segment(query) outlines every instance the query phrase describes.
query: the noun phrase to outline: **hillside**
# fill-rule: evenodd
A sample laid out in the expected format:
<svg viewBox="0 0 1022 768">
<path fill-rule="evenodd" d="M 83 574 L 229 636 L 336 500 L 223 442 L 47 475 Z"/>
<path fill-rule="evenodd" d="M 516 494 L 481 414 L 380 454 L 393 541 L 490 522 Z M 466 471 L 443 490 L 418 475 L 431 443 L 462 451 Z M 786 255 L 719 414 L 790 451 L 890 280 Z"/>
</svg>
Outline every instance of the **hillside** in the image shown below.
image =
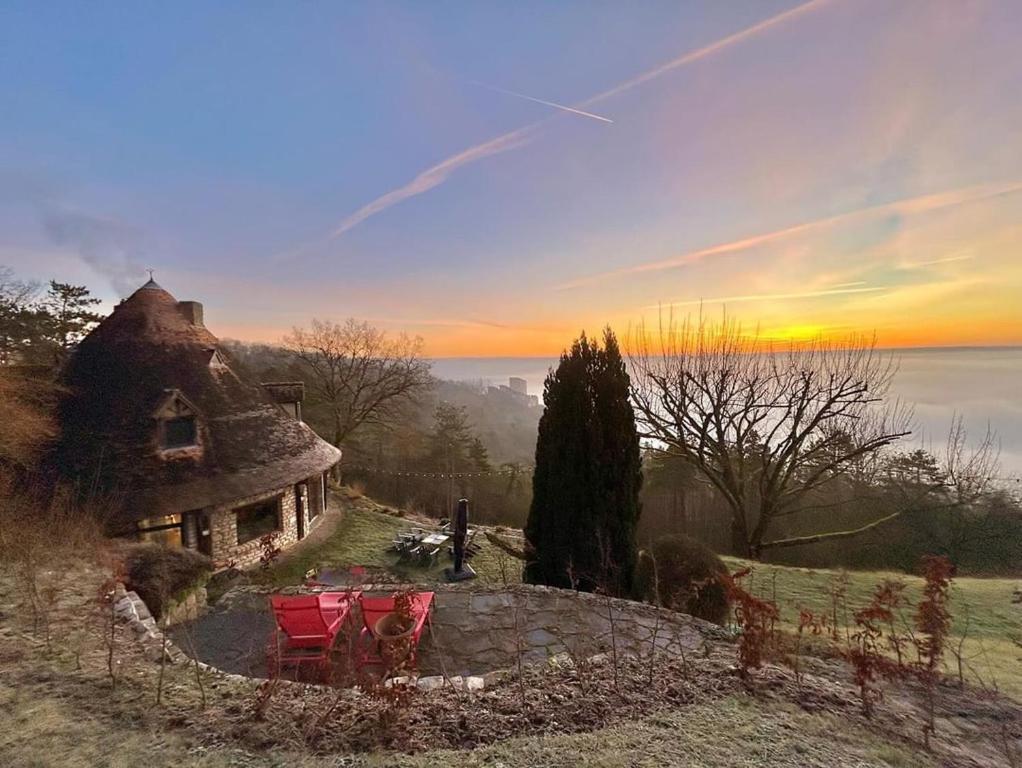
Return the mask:
<svg viewBox="0 0 1022 768">
<path fill-rule="evenodd" d="M 864 717 L 846 665 L 831 654 L 805 655 L 801 683 L 787 666 L 769 663 L 744 682 L 735 674 L 735 644 L 707 638 L 698 654 L 613 659 L 606 654 L 584 666 L 561 662 L 525 668 L 522 678 L 508 673 L 483 691 L 469 695 L 451 689 L 418 693 L 394 711 L 372 697 L 352 697 L 317 687 L 291 684 L 273 694 L 257 680 L 217 675 L 180 662 L 165 666 L 161 702 L 155 704 L 161 665 L 146 659 L 128 629 L 116 626 L 112 656 L 104 633 L 108 626 L 95 601 L 104 573 L 93 564 L 83 563 L 55 574 L 50 649 L 40 628 L 34 631 L 21 588 L 8 570 L 0 578 L 0 718 L 15 726 L 0 733 L 0 761 L 11 766 L 67 765 L 322 766 L 423 766 L 456 761 L 466 765 L 502 765 L 513 768 L 536 765 L 857 766 L 1014 766 L 1022 733 L 1022 709 L 1014 701 L 969 683 L 961 690 L 953 679 L 939 689 L 937 732 L 930 752 L 922 748 L 920 696 L 909 684 L 889 683 L 873 720 Z M 254 586 L 294 585 L 309 568 L 361 565 L 427 584 L 439 576 L 432 568 L 413 574 L 385 550 L 394 533 L 416 522 L 351 494 L 337 498 L 344 510 L 270 570 L 250 574 Z M 1010 603 L 1011 581 L 970 579 L 959 583 L 955 598 L 970 606 L 970 636 L 993 656 L 994 645 L 1009 648 L 1020 608 Z M 796 605 L 828 608 L 828 591 L 838 574 L 757 565 L 754 591 L 776 595 L 787 624 Z M 474 562 L 482 582 L 499 586 L 515 569 L 486 545 Z M 859 573 L 849 575 L 846 600 L 851 611 L 881 574 Z M 1012 689 L 1008 652 L 1000 657 L 1001 688 Z"/>
</svg>

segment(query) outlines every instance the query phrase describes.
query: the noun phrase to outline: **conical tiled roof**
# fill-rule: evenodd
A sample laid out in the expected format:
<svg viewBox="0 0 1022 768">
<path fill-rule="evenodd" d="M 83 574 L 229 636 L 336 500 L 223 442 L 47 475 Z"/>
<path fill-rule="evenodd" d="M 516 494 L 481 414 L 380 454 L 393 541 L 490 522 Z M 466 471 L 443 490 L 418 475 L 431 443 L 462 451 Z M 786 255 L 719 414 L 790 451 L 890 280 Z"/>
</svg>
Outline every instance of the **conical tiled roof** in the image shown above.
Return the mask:
<svg viewBox="0 0 1022 768">
<path fill-rule="evenodd" d="M 125 300 L 81 342 L 62 374 L 68 392 L 61 409 L 62 440 L 57 455 L 59 471 L 82 489 L 95 490 L 119 523 L 225 504 L 294 483 L 328 469 L 340 459 L 340 452 L 273 402 L 263 387 L 239 377 L 215 336 L 187 311 L 194 305 L 180 302 L 151 280 Z M 159 443 L 157 413 L 170 398 L 179 398 L 196 412 L 200 448 L 193 451 L 161 451 Z"/>
</svg>

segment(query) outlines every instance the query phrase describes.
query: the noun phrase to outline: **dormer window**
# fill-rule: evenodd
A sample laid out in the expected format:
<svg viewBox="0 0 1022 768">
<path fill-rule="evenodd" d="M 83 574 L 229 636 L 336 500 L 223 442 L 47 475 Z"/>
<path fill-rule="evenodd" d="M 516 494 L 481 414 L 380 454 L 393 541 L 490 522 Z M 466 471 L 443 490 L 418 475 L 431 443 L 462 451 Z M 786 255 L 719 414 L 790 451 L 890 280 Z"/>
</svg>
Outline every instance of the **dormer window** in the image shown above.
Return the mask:
<svg viewBox="0 0 1022 768">
<path fill-rule="evenodd" d="M 200 439 L 197 409 L 189 402 L 179 390 L 167 390 L 163 399 L 153 415 L 156 421 L 156 443 L 159 451 L 175 456 L 178 452 L 185 451 L 192 455 L 190 449 L 199 447 Z"/>
<path fill-rule="evenodd" d="M 197 444 L 197 430 L 195 416 L 183 416 L 166 420 L 163 425 L 163 435 L 162 448 L 167 449 L 175 449 L 193 446 Z"/>
<path fill-rule="evenodd" d="M 229 372 L 230 370 L 226 359 L 219 349 L 214 348 L 209 350 L 210 354 L 209 364 L 209 368 L 216 373 L 222 373 Z"/>
</svg>

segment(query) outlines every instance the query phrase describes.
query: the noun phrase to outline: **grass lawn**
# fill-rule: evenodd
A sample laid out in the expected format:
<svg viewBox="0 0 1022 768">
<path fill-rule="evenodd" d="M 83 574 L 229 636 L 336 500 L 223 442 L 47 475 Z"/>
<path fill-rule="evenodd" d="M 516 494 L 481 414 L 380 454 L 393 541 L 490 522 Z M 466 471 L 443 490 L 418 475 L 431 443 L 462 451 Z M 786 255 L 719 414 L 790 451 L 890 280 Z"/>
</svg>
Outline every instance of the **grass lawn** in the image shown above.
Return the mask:
<svg viewBox="0 0 1022 768">
<path fill-rule="evenodd" d="M 306 571 L 315 567 L 342 568 L 357 565 L 381 567 L 403 579 L 421 584 L 443 581 L 443 569 L 451 563 L 444 551 L 435 566 L 425 567 L 400 562 L 397 554 L 389 551 L 390 543 L 397 533 L 421 522 L 384 513 L 379 505 L 367 498 L 352 498 L 342 492 L 334 496 L 343 509 L 343 517 L 329 535 L 294 550 L 268 571 L 256 574 L 256 580 L 279 586 L 300 584 Z M 961 578 L 954 581 L 952 611 L 955 618 L 954 633 L 966 635 L 963 651 L 968 678 L 1022 697 L 1022 649 L 1016 641 L 1022 642 L 1022 605 L 1012 603 L 1013 592 L 1022 582 L 1014 579 L 980 578 Z M 817 570 L 750 562 L 730 557 L 724 559 L 733 570 L 750 565 L 755 570 L 745 582 L 754 593 L 778 601 L 784 627 L 794 630 L 801 607 L 831 615 L 833 607 L 831 592 L 841 578 L 847 578 L 845 605 L 838 608 L 838 626 L 853 622 L 852 613 L 868 604 L 874 587 L 885 578 L 903 578 L 907 585 L 906 595 L 914 603 L 920 598 L 922 579 L 892 572 Z M 487 541 L 482 540 L 481 552 L 470 561 L 483 583 L 520 582 L 520 563 Z M 948 656 L 949 672 L 957 673 L 954 659 Z M 912 607 L 906 609 L 905 619 L 911 621 Z"/>
<path fill-rule="evenodd" d="M 1022 648 L 1015 641 L 1022 642 L 1022 604 L 1012 604 L 1013 593 L 1022 583 L 1016 579 L 986 578 L 959 578 L 954 580 L 951 609 L 954 619 L 953 633 L 966 636 L 962 654 L 967 663 L 966 675 L 1017 696 L 1022 695 Z M 841 577 L 846 577 L 847 623 L 854 623 L 852 613 L 868 604 L 875 586 L 885 578 L 902 579 L 907 585 L 906 594 L 913 605 L 921 598 L 922 579 L 894 572 L 818 570 L 756 563 L 726 556 L 725 560 L 732 571 L 749 565 L 755 570 L 745 579 L 750 591 L 762 597 L 776 599 L 784 625 L 790 629 L 796 627 L 800 608 L 833 614 L 832 592 Z M 846 620 L 839 604 L 838 627 L 843 627 Z M 905 610 L 905 620 L 911 621 L 914 608 L 910 607 Z M 950 671 L 957 674 L 955 659 L 949 658 Z"/>
<path fill-rule="evenodd" d="M 344 568 L 357 565 L 383 568 L 403 579 L 419 583 L 435 583 L 443 580 L 443 570 L 452 564 L 444 546 L 435 565 L 427 567 L 401 561 L 396 553 L 389 549 L 398 532 L 417 526 L 428 527 L 429 523 L 384 513 L 378 505 L 366 498 L 351 498 L 343 492 L 334 495 L 334 501 L 342 507 L 343 517 L 329 535 L 286 554 L 279 563 L 267 571 L 253 574 L 258 581 L 278 586 L 301 584 L 305 573 L 313 568 Z M 488 583 L 521 582 L 521 563 L 508 556 L 483 538 L 481 534 L 477 538 L 482 550 L 468 562 L 476 570 L 479 580 Z"/>
</svg>

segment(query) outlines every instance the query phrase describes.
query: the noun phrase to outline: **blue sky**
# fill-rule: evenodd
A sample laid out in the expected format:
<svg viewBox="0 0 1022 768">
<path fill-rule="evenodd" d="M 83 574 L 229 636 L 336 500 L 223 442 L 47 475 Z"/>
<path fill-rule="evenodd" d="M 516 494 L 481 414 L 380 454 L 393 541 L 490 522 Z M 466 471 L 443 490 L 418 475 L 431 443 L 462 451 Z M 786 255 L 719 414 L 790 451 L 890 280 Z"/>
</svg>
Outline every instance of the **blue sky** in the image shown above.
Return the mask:
<svg viewBox="0 0 1022 768">
<path fill-rule="evenodd" d="M 0 20 L 0 260 L 25 276 L 83 281 L 111 302 L 144 280 L 146 266 L 178 297 L 204 300 L 209 324 L 221 336 L 271 340 L 313 317 L 364 317 L 388 329 L 422 334 L 433 354 L 554 354 L 582 328 L 624 327 L 677 302 L 677 311 L 721 307 L 781 337 L 873 329 L 890 344 L 1022 344 L 1022 315 L 1015 306 L 1022 284 L 1022 52 L 1022 4 L 996 1 L 824 0 L 809 3 L 758 1 L 719 3 L 4 3 Z M 588 111 L 612 122 L 564 111 L 498 89 Z"/>
</svg>

